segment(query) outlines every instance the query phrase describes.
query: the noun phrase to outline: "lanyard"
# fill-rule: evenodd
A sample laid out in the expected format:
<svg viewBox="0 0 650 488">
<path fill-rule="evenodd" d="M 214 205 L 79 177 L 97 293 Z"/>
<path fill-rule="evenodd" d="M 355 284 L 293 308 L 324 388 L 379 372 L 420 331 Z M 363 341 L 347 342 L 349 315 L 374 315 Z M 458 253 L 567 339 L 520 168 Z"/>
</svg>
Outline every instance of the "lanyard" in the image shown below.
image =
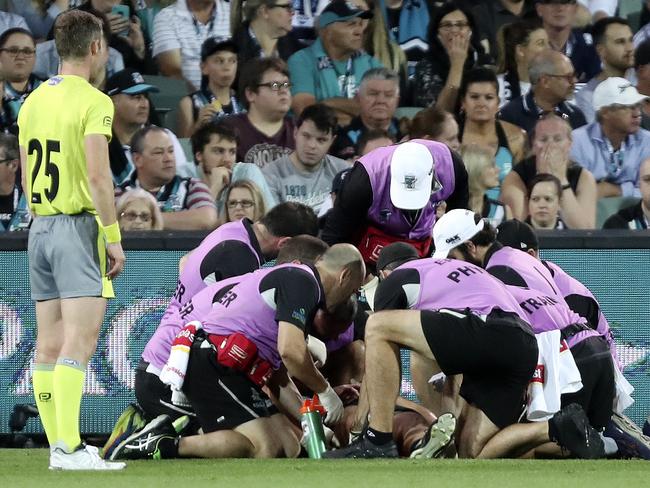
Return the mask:
<svg viewBox="0 0 650 488">
<path fill-rule="evenodd" d="M 608 161 L 608 174 L 614 177 L 618 177 L 622 171 L 623 167 L 624 159 L 625 145 L 625 141 L 622 142 L 620 148 L 617 150 L 614 149 L 611 143 L 608 139 L 605 139 L 606 148 L 608 152 L 609 156 Z"/>
<path fill-rule="evenodd" d="M 212 104 L 216 99 L 216 97 L 208 87 L 206 87 L 200 91 L 207 101 L 208 99 L 208 104 Z M 230 97 L 230 105 L 232 108 L 231 114 L 236 114 L 241 112 L 241 109 L 235 96 L 231 94 Z M 218 116 L 227 115 L 223 109 L 223 105 L 221 109 L 217 114 Z"/>
<path fill-rule="evenodd" d="M 354 79 L 353 74 L 353 59 L 357 57 L 362 53 L 356 52 L 351 55 L 347 60 L 345 74 L 341 75 L 336 68 L 336 66 L 329 56 L 325 54 L 319 57 L 317 61 L 318 70 L 333 69 L 337 79 L 342 96 L 346 98 L 351 98 L 356 94 L 351 91 L 353 87 L 349 86 L 350 82 Z"/>
<path fill-rule="evenodd" d="M 207 30 L 208 36 L 212 32 L 216 16 L 217 5 L 215 4 L 209 21 Z M 192 17 L 193 24 L 195 29 L 196 35 L 200 37 L 201 36 L 200 23 L 196 18 L 193 13 L 190 12 Z"/>
</svg>

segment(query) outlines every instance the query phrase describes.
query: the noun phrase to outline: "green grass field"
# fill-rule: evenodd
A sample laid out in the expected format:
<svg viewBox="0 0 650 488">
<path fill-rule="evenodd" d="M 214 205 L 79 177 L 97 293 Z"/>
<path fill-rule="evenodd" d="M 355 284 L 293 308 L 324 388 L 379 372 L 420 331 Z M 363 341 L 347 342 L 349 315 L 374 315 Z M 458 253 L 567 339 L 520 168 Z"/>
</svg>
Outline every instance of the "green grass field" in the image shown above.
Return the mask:
<svg viewBox="0 0 650 488">
<path fill-rule="evenodd" d="M 650 487 L 650 463 L 643 461 L 468 461 L 450 460 L 416 461 L 405 460 L 381 461 L 344 460 L 340 461 L 286 460 L 182 460 L 130 462 L 125 471 L 111 473 L 73 472 L 52 472 L 47 469 L 48 451 L 40 449 L 8 450 L 0 450 L 0 487 L 7 488 L 70 488 L 75 487 L 106 488 L 196 488 L 203 487 L 226 488 L 270 487 L 333 488 L 397 487 L 408 488 L 423 486 L 434 488 L 452 487 L 547 488 L 604 487 L 615 488 Z"/>
</svg>

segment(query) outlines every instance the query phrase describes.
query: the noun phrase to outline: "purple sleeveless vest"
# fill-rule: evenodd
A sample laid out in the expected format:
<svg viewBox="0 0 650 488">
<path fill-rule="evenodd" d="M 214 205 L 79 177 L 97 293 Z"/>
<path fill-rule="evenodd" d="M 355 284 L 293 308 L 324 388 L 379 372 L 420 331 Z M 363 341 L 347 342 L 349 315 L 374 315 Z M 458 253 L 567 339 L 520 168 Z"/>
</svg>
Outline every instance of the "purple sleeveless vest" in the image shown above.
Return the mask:
<svg viewBox="0 0 650 488">
<path fill-rule="evenodd" d="M 563 297 L 571 295 L 578 295 L 590 298 L 598 303 L 595 297 L 587 287 L 579 281 L 571 276 L 556 264 L 549 261 L 545 261 L 546 265 L 552 269 L 553 273 L 553 279 Z M 598 324 L 596 330 L 608 343 L 614 360 L 619 366 L 621 370 L 615 345 L 613 336 L 607 320 L 604 315 L 599 304 Z"/>
<path fill-rule="evenodd" d="M 182 272 L 179 277 L 177 288 L 175 294 L 163 316 L 163 320 L 174 311 L 177 311 L 199 291 L 206 287 L 207 283 L 201 278 L 201 264 L 208 253 L 215 247 L 222 242 L 229 240 L 235 240 L 240 241 L 249 246 L 253 254 L 258 257 L 258 266 L 261 265 L 257 252 L 250 241 L 250 237 L 242 221 L 237 221 L 224 224 L 219 227 L 204 238 L 197 248 L 193 250 L 186 262 Z M 249 271 L 251 270 L 244 270 L 242 274 Z"/>
<path fill-rule="evenodd" d="M 523 287 L 506 285 L 507 290 L 519 301 L 521 307 L 526 313 L 527 320 L 532 326 L 535 333 L 540 333 L 555 330 L 560 330 L 572 324 L 583 324 L 587 322 L 569 308 L 555 283 L 550 273 L 540 261 L 524 252 L 510 247 L 503 247 L 491 255 L 485 269 L 497 266 L 506 266 L 515 270 L 525 280 L 527 287 Z M 591 329 L 586 331 L 582 331 L 567 340 L 570 347 L 587 338 L 598 334 Z"/>
<path fill-rule="evenodd" d="M 307 272 L 317 280 L 309 266 L 293 264 L 285 264 L 271 268 L 258 270 L 248 275 L 236 285 L 218 302 L 214 304 L 210 313 L 202 321 L 204 330 L 209 334 L 228 335 L 239 332 L 256 344 L 259 356 L 270 362 L 275 370 L 280 367 L 281 361 L 277 346 L 278 330 L 278 323 L 275 318 L 276 311 L 265 299 L 259 291 L 261 280 L 275 270 L 286 267 L 296 268 Z"/>
<path fill-rule="evenodd" d="M 371 224 L 388 234 L 398 237 L 419 240 L 431 237 L 432 229 L 436 219 L 436 204 L 448 198 L 453 193 L 455 186 L 455 173 L 450 150 L 446 145 L 433 141 L 416 139 L 411 142 L 419 142 L 427 147 L 433 157 L 435 175 L 442 185 L 442 189 L 432 195 L 426 206 L 421 210 L 421 214 L 415 225 L 411 225 L 399 209 L 392 204 L 390 197 L 390 164 L 392 155 L 397 146 L 390 146 L 378 149 L 360 158 L 359 162 L 363 165 L 369 177 L 373 193 L 373 201 L 368 213 L 368 219 Z"/>
<path fill-rule="evenodd" d="M 470 263 L 453 259 L 436 259 L 428 258 L 415 260 L 404 264 L 396 269 L 414 269 L 420 274 L 420 291 L 416 304 L 412 309 L 423 310 L 455 309 L 462 310 L 467 308 L 477 315 L 487 315 L 494 309 L 499 309 L 505 312 L 512 312 L 527 322 L 526 315 L 512 295 L 508 292 L 503 284 L 483 269 Z"/>
<path fill-rule="evenodd" d="M 188 322 L 196 320 L 201 321 L 209 314 L 212 309 L 215 294 L 225 287 L 238 283 L 247 275 L 243 275 L 226 279 L 208 286 L 197 293 L 180 309 L 171 311 L 165 316 L 148 342 L 142 354 L 142 358 L 150 364 L 161 370 L 167 362 L 175 336 Z"/>
</svg>

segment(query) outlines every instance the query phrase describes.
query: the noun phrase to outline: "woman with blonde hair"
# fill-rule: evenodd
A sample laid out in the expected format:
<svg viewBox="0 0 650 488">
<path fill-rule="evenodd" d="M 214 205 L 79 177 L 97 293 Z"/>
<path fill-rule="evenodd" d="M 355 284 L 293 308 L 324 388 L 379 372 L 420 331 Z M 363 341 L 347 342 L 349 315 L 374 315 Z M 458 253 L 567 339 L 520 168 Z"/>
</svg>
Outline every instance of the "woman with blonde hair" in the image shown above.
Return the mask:
<svg viewBox="0 0 650 488">
<path fill-rule="evenodd" d="M 512 213 L 509 207 L 501 202 L 488 197 L 488 190 L 499 185 L 499 171 L 492 153 L 487 148 L 477 145 L 462 145 L 461 150 L 461 155 L 468 174 L 469 198 L 469 209 L 489 220 L 492 225 L 496 227 L 503 221 L 512 218 Z"/>
<path fill-rule="evenodd" d="M 263 57 L 278 57 L 286 61 L 291 55 L 302 47 L 292 36 L 288 35 L 292 29 L 292 18 L 294 11 L 292 0 L 231 0 L 230 5 L 231 30 L 233 34 L 232 40 L 238 47 L 239 51 L 238 55 L 240 66 L 244 65 L 248 60 Z"/>
<path fill-rule="evenodd" d="M 125 192 L 119 197 L 116 203 L 116 211 L 120 228 L 124 231 L 163 230 L 163 220 L 161 212 L 154 197 L 146 191 L 140 188 L 136 188 Z"/>
<path fill-rule="evenodd" d="M 224 192 L 223 205 L 221 211 L 220 220 L 221 224 L 247 218 L 255 222 L 265 215 L 266 211 L 265 205 L 260 191 L 257 186 L 251 180 L 238 180 L 229 185 Z"/>
</svg>

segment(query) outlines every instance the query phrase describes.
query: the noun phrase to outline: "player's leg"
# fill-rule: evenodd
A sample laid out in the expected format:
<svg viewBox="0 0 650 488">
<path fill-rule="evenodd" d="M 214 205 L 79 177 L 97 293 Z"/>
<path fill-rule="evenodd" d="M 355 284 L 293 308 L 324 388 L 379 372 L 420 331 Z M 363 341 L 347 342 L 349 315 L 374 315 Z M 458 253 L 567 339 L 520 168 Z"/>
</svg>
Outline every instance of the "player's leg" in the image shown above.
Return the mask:
<svg viewBox="0 0 650 488">
<path fill-rule="evenodd" d="M 434 358 L 423 332 L 420 311 L 386 311 L 378 312 L 370 316 L 366 325 L 365 335 L 366 351 L 366 372 L 363 385 L 367 389 L 370 417 L 369 426 L 362 437 L 356 442 L 345 448 L 325 453 L 325 457 L 333 458 L 348 457 L 397 457 L 398 453 L 392 437 L 394 408 L 400 387 L 400 367 L 399 346 L 417 351 L 433 360 Z"/>
<path fill-rule="evenodd" d="M 404 347 L 420 353 L 429 359 L 434 360 L 433 355 L 427 344 L 422 328 L 419 311 L 408 310 L 379 312 L 370 316 L 366 325 L 366 376 L 371 417 L 370 428 L 376 431 L 390 435 L 392 431 L 393 412 L 400 386 L 400 366 L 399 347 Z"/>
<path fill-rule="evenodd" d="M 53 446 L 58 439 L 56 408 L 54 398 L 54 370 L 63 342 L 63 329 L 60 302 L 57 298 L 52 300 L 37 301 L 35 305 L 37 326 L 37 335 L 34 366 L 33 381 L 34 394 L 40 417 L 50 445 Z"/>
<path fill-rule="evenodd" d="M 410 365 L 411 379 L 416 393 L 420 403 L 430 410 L 437 414 L 442 413 L 441 401 L 442 403 L 441 393 L 436 390 L 433 385 L 429 383 L 430 378 L 435 374 L 440 373 L 440 368 L 436 362 L 425 358 L 419 354 L 411 351 L 410 358 Z"/>
<path fill-rule="evenodd" d="M 270 417 L 260 418 L 247 422 L 230 430 L 222 430 L 200 435 L 181 437 L 178 448 L 178 456 L 183 457 L 224 458 L 268 458 L 297 457 L 300 450 L 299 442 L 287 418 L 282 414 L 275 414 Z"/>
<path fill-rule="evenodd" d="M 78 298 L 61 300 L 61 305 L 63 324 L 63 342 L 54 372 L 54 385 L 55 401 L 57 412 L 57 425 L 59 441 L 67 452 L 71 452 L 80 445 L 79 420 L 80 407 L 86 368 L 88 362 L 95 350 L 100 327 L 104 316 L 106 305 L 106 299 L 94 297 Z"/>
<path fill-rule="evenodd" d="M 54 392 L 54 370 L 63 341 L 63 329 L 59 295 L 50 264 L 50 245 L 53 220 L 48 218 L 36 218 L 30 229 L 28 245 L 29 271 L 31 295 L 35 303 L 37 330 L 34 371 L 32 379 L 35 399 L 41 420 L 49 443 L 53 447 L 58 438 L 56 419 L 56 410 Z"/>
<path fill-rule="evenodd" d="M 61 300 L 61 310 L 63 325 L 63 342 L 54 373 L 54 384 L 59 442 L 66 452 L 71 452 L 80 444 L 79 427 L 79 412 L 87 364 L 95 350 L 100 328 L 105 314 L 107 299 L 114 296 L 111 283 L 105 278 L 106 262 L 105 242 L 99 231 L 99 226 L 95 217 L 87 213 L 76 216 L 61 215 L 54 218 L 51 239 L 52 254 L 50 259 L 52 271 Z"/>
<path fill-rule="evenodd" d="M 531 422 L 533 423 L 514 424 L 507 427 L 499 432 L 490 439 L 483 448 L 477 457 L 485 459 L 504 458 L 518 458 L 528 452 L 541 446 L 549 441 L 547 422 Z"/>
<path fill-rule="evenodd" d="M 486 443 L 500 430 L 488 417 L 481 409 L 467 403 L 462 414 L 464 418 L 463 428 L 458 437 L 457 447 L 459 457 L 464 458 L 478 458 Z"/>
</svg>

